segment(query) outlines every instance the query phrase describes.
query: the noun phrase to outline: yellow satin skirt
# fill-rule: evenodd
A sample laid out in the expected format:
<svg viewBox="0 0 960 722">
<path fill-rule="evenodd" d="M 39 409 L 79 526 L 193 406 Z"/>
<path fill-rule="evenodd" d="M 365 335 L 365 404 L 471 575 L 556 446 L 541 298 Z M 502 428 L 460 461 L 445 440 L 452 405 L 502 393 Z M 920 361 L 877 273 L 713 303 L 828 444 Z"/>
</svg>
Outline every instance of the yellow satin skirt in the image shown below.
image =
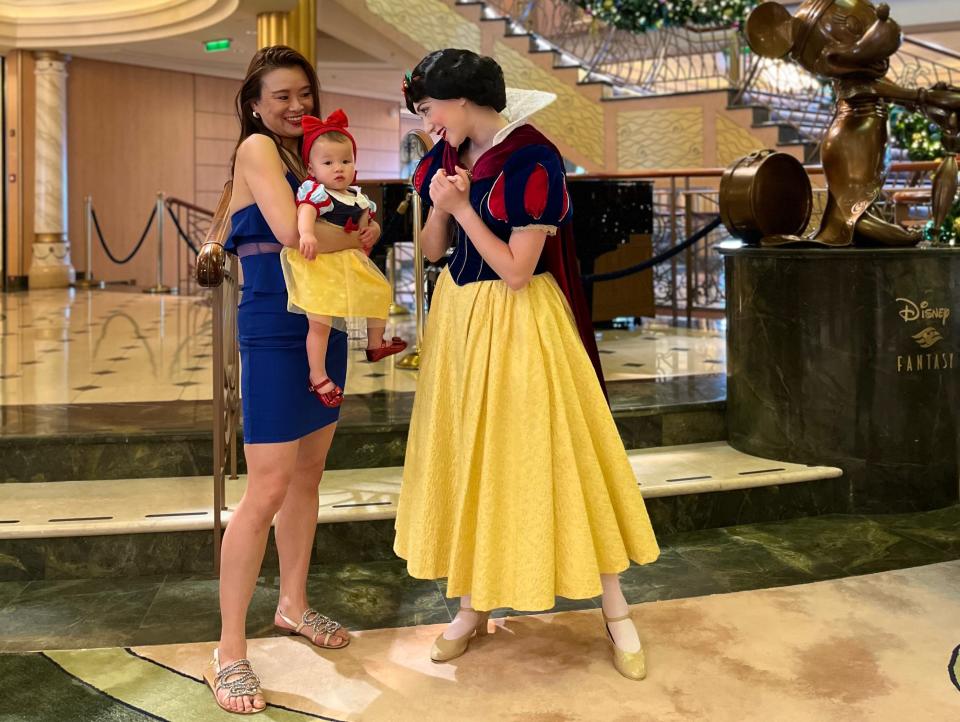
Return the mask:
<svg viewBox="0 0 960 722">
<path fill-rule="evenodd" d="M 311 261 L 306 260 L 296 248 L 284 248 L 281 252 L 281 265 L 288 293 L 288 311 L 297 313 L 344 318 L 368 318 L 387 319 L 392 298 L 392 290 L 388 281 L 374 263 L 362 251 L 353 249 L 318 255 Z"/>
<path fill-rule="evenodd" d="M 622 572 L 632 560 L 643 565 L 658 559 L 659 550 L 638 485 L 593 367 L 579 337 L 567 302 L 551 274 L 536 275 L 526 288 L 514 292 L 503 281 L 483 281 L 458 287 L 445 270 L 438 282 L 426 328 L 396 523 L 395 549 L 414 578 L 447 578 L 447 596 L 471 595 L 474 609 L 485 610 L 502 607 L 531 611 L 553 608 L 556 596 L 579 599 L 601 594 L 600 574 Z"/>
</svg>

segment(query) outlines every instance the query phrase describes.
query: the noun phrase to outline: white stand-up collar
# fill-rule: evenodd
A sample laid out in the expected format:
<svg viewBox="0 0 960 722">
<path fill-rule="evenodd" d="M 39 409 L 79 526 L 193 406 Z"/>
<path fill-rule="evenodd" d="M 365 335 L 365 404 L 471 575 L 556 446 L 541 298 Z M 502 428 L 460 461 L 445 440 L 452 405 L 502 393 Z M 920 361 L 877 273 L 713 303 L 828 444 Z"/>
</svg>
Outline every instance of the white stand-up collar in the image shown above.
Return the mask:
<svg viewBox="0 0 960 722">
<path fill-rule="evenodd" d="M 510 88 L 506 88 L 506 94 L 507 106 L 500 114 L 507 120 L 507 125 L 494 136 L 492 146 L 499 144 L 516 128 L 526 123 L 532 115 L 553 103 L 557 98 L 556 94 L 544 91 Z"/>
</svg>

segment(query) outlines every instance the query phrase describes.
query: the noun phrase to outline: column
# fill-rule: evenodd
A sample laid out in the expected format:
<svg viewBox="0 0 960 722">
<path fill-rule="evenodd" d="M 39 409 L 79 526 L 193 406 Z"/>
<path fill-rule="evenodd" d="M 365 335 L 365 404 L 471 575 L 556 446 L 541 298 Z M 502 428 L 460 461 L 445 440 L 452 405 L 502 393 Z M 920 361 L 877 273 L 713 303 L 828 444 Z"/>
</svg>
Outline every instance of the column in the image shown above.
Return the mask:
<svg viewBox="0 0 960 722">
<path fill-rule="evenodd" d="M 290 12 L 290 45 L 304 55 L 311 65 L 316 66 L 316 39 L 317 35 L 316 0 L 298 0 L 296 8 Z"/>
<path fill-rule="evenodd" d="M 258 48 L 281 44 L 290 46 L 304 55 L 311 64 L 316 65 L 316 37 L 317 33 L 316 8 L 317 0 L 297 0 L 297 6 L 290 12 L 273 11 L 257 14 L 257 40 Z"/>
<path fill-rule="evenodd" d="M 289 45 L 289 33 L 288 26 L 289 12 L 271 11 L 258 14 L 257 19 L 257 42 L 258 48 L 262 48 L 275 45 Z"/>
<path fill-rule="evenodd" d="M 67 184 L 67 137 L 66 57 L 56 52 L 39 50 L 35 53 L 36 111 L 35 164 L 35 200 L 34 235 L 28 285 L 31 289 L 67 287 L 75 281 L 75 272 L 70 260 L 70 245 L 67 235 L 68 203 Z"/>
</svg>

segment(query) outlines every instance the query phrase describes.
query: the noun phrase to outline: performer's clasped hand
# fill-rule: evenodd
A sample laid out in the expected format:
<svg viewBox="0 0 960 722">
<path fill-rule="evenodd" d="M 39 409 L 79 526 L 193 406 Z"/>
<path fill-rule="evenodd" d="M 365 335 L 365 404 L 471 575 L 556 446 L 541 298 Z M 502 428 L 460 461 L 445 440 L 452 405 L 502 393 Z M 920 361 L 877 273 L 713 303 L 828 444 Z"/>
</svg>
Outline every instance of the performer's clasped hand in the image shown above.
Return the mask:
<svg viewBox="0 0 960 722">
<path fill-rule="evenodd" d="M 457 166 L 455 175 L 449 175 L 442 169 L 438 170 L 432 179 L 429 190 L 430 197 L 435 207 L 450 214 L 454 215 L 470 207 L 469 192 L 471 183 L 469 173 L 466 169 Z"/>
</svg>

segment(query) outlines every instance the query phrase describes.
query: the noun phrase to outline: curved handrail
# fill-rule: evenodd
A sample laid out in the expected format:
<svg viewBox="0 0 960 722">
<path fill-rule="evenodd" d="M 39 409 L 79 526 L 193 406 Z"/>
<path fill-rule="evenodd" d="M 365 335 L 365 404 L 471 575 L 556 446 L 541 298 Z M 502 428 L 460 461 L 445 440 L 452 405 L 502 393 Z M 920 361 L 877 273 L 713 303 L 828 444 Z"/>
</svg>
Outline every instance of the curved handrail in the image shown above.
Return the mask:
<svg viewBox="0 0 960 722">
<path fill-rule="evenodd" d="M 214 211 L 176 197 L 166 197 L 166 201 L 168 204 L 179 205 L 201 214 L 213 217 Z"/>
<path fill-rule="evenodd" d="M 720 178 L 723 174 L 726 168 L 668 168 L 637 171 L 607 173 L 567 174 L 567 179 L 572 181 L 585 180 L 629 180 L 683 178 Z M 933 161 L 924 161 L 892 162 L 888 167 L 889 173 L 907 173 L 914 172 L 921 173 L 935 171 L 941 161 Z M 395 178 L 385 179 L 365 179 L 358 182 L 362 185 L 410 185 L 408 180 Z M 804 165 L 805 169 L 809 175 L 823 175 L 823 165 Z"/>
<path fill-rule="evenodd" d="M 930 43 L 910 36 L 904 35 L 903 38 L 903 43 L 906 44 L 915 45 L 948 57 L 960 60 L 960 53 L 933 43 Z"/>
</svg>

